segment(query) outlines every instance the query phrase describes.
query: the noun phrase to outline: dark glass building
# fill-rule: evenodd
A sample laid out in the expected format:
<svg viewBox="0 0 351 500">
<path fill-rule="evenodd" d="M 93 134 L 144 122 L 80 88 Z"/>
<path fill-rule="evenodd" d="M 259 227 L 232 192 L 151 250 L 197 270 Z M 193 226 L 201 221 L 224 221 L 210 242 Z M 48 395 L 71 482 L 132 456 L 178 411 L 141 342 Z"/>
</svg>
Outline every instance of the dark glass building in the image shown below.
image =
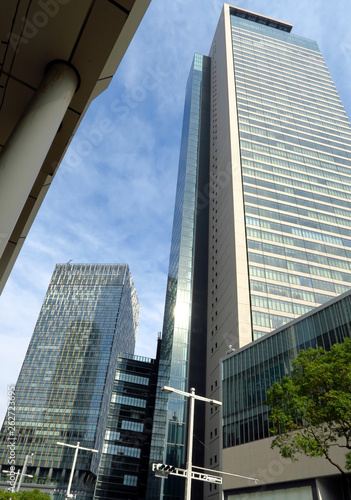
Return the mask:
<svg viewBox="0 0 351 500">
<path fill-rule="evenodd" d="M 134 355 L 119 355 L 105 436 L 95 490 L 94 500 L 145 500 L 148 471 L 151 439 L 155 402 L 158 367 L 158 354 L 155 360 Z"/>
<path fill-rule="evenodd" d="M 27 471 L 35 477 L 30 481 L 40 484 L 46 484 L 52 491 L 56 486 L 60 493 L 65 492 L 72 463 L 74 450 L 66 447 L 57 446 L 57 441 L 75 445 L 79 441 L 81 446 L 102 450 L 108 414 L 119 352 L 133 353 L 139 314 L 139 304 L 128 265 L 66 264 L 56 266 L 43 303 L 16 386 L 16 467 L 23 465 L 26 456 L 34 453 L 34 459 Z M 100 454 L 79 452 L 73 488 L 91 497 L 94 490 L 94 480 L 97 474 Z M 1 431 L 0 456 L 2 469 L 8 468 L 8 422 L 6 418 Z"/>
</svg>

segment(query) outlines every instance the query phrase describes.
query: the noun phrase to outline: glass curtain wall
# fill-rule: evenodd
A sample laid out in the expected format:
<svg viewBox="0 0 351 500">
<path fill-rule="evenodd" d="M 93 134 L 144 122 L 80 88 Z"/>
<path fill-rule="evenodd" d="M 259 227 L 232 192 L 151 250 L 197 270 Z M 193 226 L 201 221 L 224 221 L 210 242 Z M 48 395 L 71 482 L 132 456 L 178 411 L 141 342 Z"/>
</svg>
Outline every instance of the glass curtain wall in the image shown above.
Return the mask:
<svg viewBox="0 0 351 500">
<path fill-rule="evenodd" d="M 199 170 L 201 127 L 201 106 L 209 106 L 209 100 L 206 94 L 206 104 L 202 101 L 204 79 L 209 88 L 210 58 L 196 54 L 187 84 L 176 196 L 164 318 L 159 369 L 159 375 L 150 462 L 160 462 L 183 467 L 185 462 L 187 399 L 178 395 L 167 395 L 160 391 L 164 384 L 185 391 L 189 391 L 189 361 L 191 345 L 194 286 L 194 267 L 196 263 L 196 244 L 207 254 L 207 227 L 208 199 L 204 202 L 201 196 L 202 187 L 199 181 Z M 169 477 L 166 482 L 155 477 L 150 472 L 147 499 L 160 499 L 160 492 L 167 499 L 178 498 L 184 485 L 184 479 Z M 205 214 L 206 228 L 199 237 L 196 233 L 198 217 Z M 206 284 L 203 296 L 206 305 Z M 206 317 L 206 306 L 202 317 Z M 205 266 L 207 271 L 207 260 Z"/>
<path fill-rule="evenodd" d="M 79 441 L 81 445 L 90 448 L 102 448 L 118 353 L 122 351 L 133 353 L 139 314 L 139 304 L 128 265 L 74 265 L 56 265 L 16 386 L 16 466 L 22 465 L 26 455 L 34 454 L 34 461 L 28 472 L 35 475 L 33 482 L 44 482 L 55 485 L 67 485 L 69 470 L 72 464 L 74 449 L 57 446 L 57 441 L 74 444 Z M 79 453 L 77 461 L 77 471 L 89 471 L 96 475 L 100 456 L 89 453 Z M 5 419 L 0 438 L 1 463 L 7 464 L 8 423 Z"/>
<path fill-rule="evenodd" d="M 281 381 L 283 377 L 291 375 L 293 361 L 302 349 L 322 347 L 328 351 L 334 343 L 342 343 L 344 339 L 351 336 L 351 296 L 350 292 L 329 305 L 322 306 L 315 312 L 311 312 L 303 318 L 295 320 L 290 326 L 282 327 L 278 331 L 261 338 L 224 360 L 222 366 L 223 414 L 223 447 L 227 448 L 269 437 L 269 408 L 264 403 L 268 389 L 277 381 Z"/>
</svg>

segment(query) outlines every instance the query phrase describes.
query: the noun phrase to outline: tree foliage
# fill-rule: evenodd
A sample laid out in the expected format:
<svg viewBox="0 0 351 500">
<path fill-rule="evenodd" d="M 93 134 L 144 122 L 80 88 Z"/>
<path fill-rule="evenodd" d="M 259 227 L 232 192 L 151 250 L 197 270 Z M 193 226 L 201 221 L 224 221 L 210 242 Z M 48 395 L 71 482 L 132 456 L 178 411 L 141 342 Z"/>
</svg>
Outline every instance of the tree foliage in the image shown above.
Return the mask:
<svg viewBox="0 0 351 500">
<path fill-rule="evenodd" d="M 22 491 L 13 493 L 9 491 L 0 490 L 0 500 L 11 500 L 9 499 L 16 500 L 51 500 L 51 499 L 50 495 L 42 492 L 37 488 L 30 491 Z"/>
<path fill-rule="evenodd" d="M 278 447 L 282 456 L 297 461 L 297 454 L 302 453 L 310 457 L 324 457 L 346 477 L 345 471 L 351 471 L 351 338 L 346 338 L 343 344 L 334 344 L 329 352 L 322 348 L 302 350 L 293 362 L 293 371 L 291 377 L 284 377 L 281 382 L 276 383 L 268 390 L 265 404 L 271 407 L 270 419 L 273 424 L 272 434 L 277 435 L 272 443 L 272 447 Z M 333 447 L 340 447 L 345 449 L 345 463 L 341 465 L 336 463 L 330 454 Z"/>
</svg>

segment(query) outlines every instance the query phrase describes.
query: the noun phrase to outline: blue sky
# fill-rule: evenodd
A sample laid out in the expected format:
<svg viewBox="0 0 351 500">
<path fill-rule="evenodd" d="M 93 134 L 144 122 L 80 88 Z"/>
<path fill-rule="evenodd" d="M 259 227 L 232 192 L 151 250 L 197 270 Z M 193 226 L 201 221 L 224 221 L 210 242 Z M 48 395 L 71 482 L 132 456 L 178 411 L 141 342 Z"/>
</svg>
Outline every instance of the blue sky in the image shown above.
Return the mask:
<svg viewBox="0 0 351 500">
<path fill-rule="evenodd" d="M 93 102 L 71 144 L 31 230 L 0 300 L 0 421 L 4 417 L 6 409 L 7 386 L 16 381 L 55 264 L 68 262 L 79 263 L 129 263 L 141 305 L 141 312 L 136 353 L 151 357 L 155 354 L 157 333 L 162 329 L 162 323 L 175 192 L 185 87 L 189 69 L 195 52 L 208 54 L 223 3 L 219 0 L 153 0 L 109 88 Z M 349 30 L 350 0 L 237 0 L 234 5 L 294 24 L 293 33 L 316 40 L 319 44 L 347 112 L 351 117 L 351 34 Z"/>
</svg>

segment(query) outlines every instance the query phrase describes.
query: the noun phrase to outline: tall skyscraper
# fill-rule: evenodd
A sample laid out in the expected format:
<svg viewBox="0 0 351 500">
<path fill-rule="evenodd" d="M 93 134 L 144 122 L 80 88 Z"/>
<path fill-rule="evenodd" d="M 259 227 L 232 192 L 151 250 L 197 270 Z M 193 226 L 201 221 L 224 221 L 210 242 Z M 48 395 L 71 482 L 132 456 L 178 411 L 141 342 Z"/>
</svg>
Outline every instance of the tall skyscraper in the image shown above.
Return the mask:
<svg viewBox="0 0 351 500">
<path fill-rule="evenodd" d="M 285 324 L 349 289 L 351 284 L 350 186 L 351 182 L 351 126 L 316 42 L 291 33 L 292 25 L 225 4 L 208 57 L 196 55 L 187 87 L 171 252 L 160 363 L 166 362 L 158 386 L 169 385 L 188 391 L 193 385 L 198 393 L 218 400 L 220 381 L 219 360 L 231 349 L 237 349 Z M 159 420 L 155 429 L 151 460 L 161 460 L 181 467 L 185 460 L 186 401 L 181 397 L 158 394 Z M 220 411 L 207 405 L 205 411 L 197 413 L 199 428 L 195 430 L 195 439 L 204 442 L 195 464 L 213 468 L 221 468 L 221 432 Z M 169 478 L 159 486 L 166 499 L 180 498 Z M 207 302 L 196 290 L 196 281 L 202 279 L 200 290 L 207 288 Z M 195 348 L 206 349 L 206 355 L 198 366 Z M 201 334 L 191 323 L 198 315 L 202 316 Z M 215 484 L 211 491 L 206 485 L 205 496 L 217 497 L 219 492 Z M 200 256 L 209 262 L 198 271 L 194 264 Z M 163 437 L 166 443 L 164 454 L 161 446 Z M 150 498 L 157 498 L 150 486 Z M 192 376 L 195 366 L 198 379 Z"/>
<path fill-rule="evenodd" d="M 206 199 L 202 207 L 202 194 L 208 184 L 210 69 L 210 59 L 196 54 L 187 84 L 187 94 L 185 107 L 173 227 L 159 367 L 158 392 L 154 417 L 153 434 L 150 457 L 151 462 L 165 462 L 180 466 L 184 464 L 185 459 L 187 404 L 183 396 L 175 395 L 168 396 L 160 391 L 165 384 L 187 392 L 190 383 L 200 393 L 205 393 L 206 361 L 206 330 L 208 243 L 208 203 Z M 160 487 L 165 487 L 164 498 L 180 498 L 182 486 L 178 479 L 170 478 L 163 484 L 150 473 L 146 498 L 160 498 Z M 204 417 L 204 408 L 198 415 L 196 430 L 199 441 L 195 442 L 194 456 L 201 461 L 205 424 Z"/>
<path fill-rule="evenodd" d="M 33 483 L 46 484 L 51 491 L 55 488 L 65 492 L 72 463 L 74 450 L 66 447 L 57 446 L 57 441 L 75 445 L 79 441 L 81 446 L 102 450 L 119 352 L 133 353 L 139 316 L 139 304 L 128 265 L 66 264 L 56 266 L 44 300 L 16 386 L 15 466 L 22 466 L 27 455 L 35 454 L 29 470 L 34 476 Z M 73 487 L 78 489 L 90 499 L 94 490 L 93 482 L 98 470 L 100 455 L 80 451 L 76 465 L 76 473 Z M 8 468 L 10 434 L 6 417 L 1 433 L 0 454 L 2 469 Z"/>
</svg>

